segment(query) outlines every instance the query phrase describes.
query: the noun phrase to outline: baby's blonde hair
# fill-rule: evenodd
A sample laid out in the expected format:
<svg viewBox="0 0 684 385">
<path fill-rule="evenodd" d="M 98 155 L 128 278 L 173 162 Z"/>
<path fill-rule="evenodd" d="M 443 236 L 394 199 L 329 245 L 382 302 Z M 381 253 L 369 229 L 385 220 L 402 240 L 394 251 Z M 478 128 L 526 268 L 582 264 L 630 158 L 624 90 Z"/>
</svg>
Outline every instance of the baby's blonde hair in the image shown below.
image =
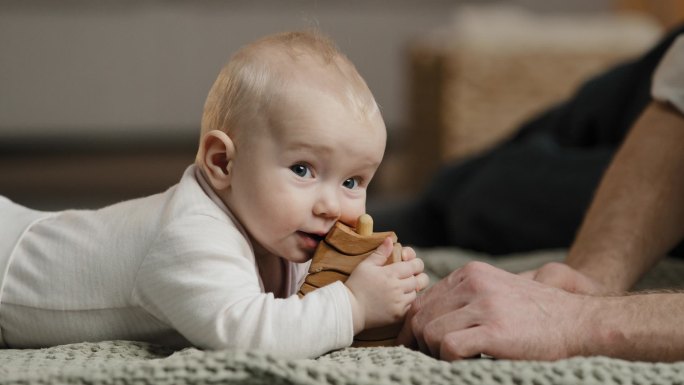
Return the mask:
<svg viewBox="0 0 684 385">
<path fill-rule="evenodd" d="M 201 129 L 201 136 L 212 130 L 221 130 L 234 139 L 241 134 L 241 129 L 250 118 L 254 118 L 268 106 L 274 94 L 287 85 L 287 72 L 299 67 L 290 65 L 306 59 L 342 78 L 345 89 L 338 90 L 344 102 L 362 116 L 369 116 L 378 111 L 378 107 L 366 83 L 346 56 L 340 52 L 333 41 L 317 31 L 296 31 L 279 33 L 262 38 L 242 48 L 233 55 L 228 63 L 222 68 L 207 97 L 202 118 Z"/>
</svg>

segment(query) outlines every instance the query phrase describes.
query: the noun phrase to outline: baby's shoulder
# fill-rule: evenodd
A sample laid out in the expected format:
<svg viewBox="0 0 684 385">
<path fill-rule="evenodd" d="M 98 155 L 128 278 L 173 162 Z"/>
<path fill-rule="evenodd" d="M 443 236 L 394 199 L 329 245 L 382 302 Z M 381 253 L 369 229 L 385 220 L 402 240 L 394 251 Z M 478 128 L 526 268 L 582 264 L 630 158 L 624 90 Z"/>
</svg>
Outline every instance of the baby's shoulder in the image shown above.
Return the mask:
<svg viewBox="0 0 684 385">
<path fill-rule="evenodd" d="M 192 214 L 169 220 L 162 232 L 164 236 L 183 239 L 196 240 L 212 240 L 217 241 L 221 239 L 235 241 L 240 240 L 245 238 L 238 227 L 229 219 L 204 214 Z"/>
<path fill-rule="evenodd" d="M 235 224 L 231 220 L 204 214 L 195 214 L 193 215 L 186 215 L 169 221 L 161 231 L 152 251 L 164 250 L 167 256 L 170 249 L 175 254 L 184 255 L 191 254 L 197 256 L 203 254 L 215 255 L 238 256 L 253 258 L 253 253 L 249 241 Z"/>
<path fill-rule="evenodd" d="M 154 242 L 144 258 L 137 273 L 139 277 L 138 282 L 149 280 L 155 281 L 161 279 L 173 280 L 182 272 L 190 270 L 197 272 L 202 271 L 201 275 L 219 271 L 246 271 L 254 274 L 255 258 L 249 242 L 234 225 L 211 217 L 199 215 L 183 217 L 171 222 L 160 232 L 158 239 Z"/>
</svg>

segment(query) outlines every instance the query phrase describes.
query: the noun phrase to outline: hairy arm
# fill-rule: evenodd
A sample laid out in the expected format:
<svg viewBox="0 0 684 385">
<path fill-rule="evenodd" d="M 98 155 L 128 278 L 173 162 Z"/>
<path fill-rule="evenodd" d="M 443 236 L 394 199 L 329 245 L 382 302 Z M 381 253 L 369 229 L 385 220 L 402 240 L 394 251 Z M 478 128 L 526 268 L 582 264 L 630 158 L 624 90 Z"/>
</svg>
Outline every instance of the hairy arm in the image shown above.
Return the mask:
<svg viewBox="0 0 684 385">
<path fill-rule="evenodd" d="M 566 261 L 569 266 L 603 284 L 606 291 L 623 291 L 628 289 L 684 236 L 684 116 L 671 106 L 657 102 L 652 102 L 637 121 L 605 174 Z"/>
<path fill-rule="evenodd" d="M 554 360 L 577 356 L 593 356 L 600 355 L 632 360 L 655 361 L 675 361 L 684 359 L 684 331 L 681 327 L 681 320 L 684 316 L 684 293 L 658 293 L 617 296 L 594 296 L 575 294 L 515 275 L 479 262 L 472 262 L 437 283 L 413 303 L 398 342 L 445 360 L 456 360 L 484 354 L 502 359 Z"/>
<path fill-rule="evenodd" d="M 548 264 L 536 272 L 535 281 L 511 274 L 481 263 L 472 263 L 452 273 L 415 301 L 398 341 L 446 360 L 460 359 L 485 354 L 499 358 L 551 360 L 577 356 L 603 355 L 632 360 L 671 361 L 684 359 L 684 330 L 680 327 L 684 314 L 684 293 L 659 293 L 612 296 L 579 295 L 570 292 L 598 293 L 625 291 L 684 235 L 684 115 L 668 106 L 654 101 L 644 112 L 633 128 L 606 173 L 575 242 L 567 258 L 567 265 Z"/>
<path fill-rule="evenodd" d="M 649 361 L 663 361 L 670 362 L 684 360 L 684 331 L 681 327 L 681 321 L 684 316 L 684 293 L 660 292 L 661 293 L 638 294 L 613 297 L 590 297 L 595 303 L 593 307 L 595 312 L 586 328 L 588 338 L 584 339 L 585 346 L 577 352 L 581 355 L 601 355 L 630 360 Z"/>
</svg>

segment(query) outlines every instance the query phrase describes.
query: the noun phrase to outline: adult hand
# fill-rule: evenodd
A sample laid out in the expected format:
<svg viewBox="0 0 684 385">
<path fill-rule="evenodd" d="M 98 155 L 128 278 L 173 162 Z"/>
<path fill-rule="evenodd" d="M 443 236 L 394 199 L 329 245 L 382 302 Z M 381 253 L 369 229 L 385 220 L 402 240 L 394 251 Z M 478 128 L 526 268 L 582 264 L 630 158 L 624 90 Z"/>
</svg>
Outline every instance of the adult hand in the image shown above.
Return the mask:
<svg viewBox="0 0 684 385">
<path fill-rule="evenodd" d="M 552 262 L 544 265 L 538 269 L 526 271 L 520 274 L 520 276 L 574 293 L 592 295 L 604 295 L 610 292 L 603 284 L 586 275 L 564 263 Z"/>
<path fill-rule="evenodd" d="M 434 285 L 414 302 L 398 339 L 399 343 L 420 348 L 424 352 L 445 360 L 455 360 L 484 354 L 498 358 L 519 359 L 554 360 L 582 353 L 582 337 L 586 336 L 586 323 L 594 297 L 576 295 L 496 268 L 480 262 L 471 262 Z"/>
</svg>

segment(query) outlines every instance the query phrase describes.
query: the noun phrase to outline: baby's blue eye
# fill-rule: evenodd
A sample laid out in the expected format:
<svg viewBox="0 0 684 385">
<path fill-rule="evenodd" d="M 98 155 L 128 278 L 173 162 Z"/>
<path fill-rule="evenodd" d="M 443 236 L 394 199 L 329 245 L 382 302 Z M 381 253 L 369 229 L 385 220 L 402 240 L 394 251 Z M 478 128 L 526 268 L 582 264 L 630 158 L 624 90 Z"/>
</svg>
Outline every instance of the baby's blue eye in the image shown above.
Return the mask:
<svg viewBox="0 0 684 385">
<path fill-rule="evenodd" d="M 358 187 L 359 182 L 357 178 L 349 178 L 343 182 L 342 186 L 349 189 L 353 189 L 357 187 Z"/>
<path fill-rule="evenodd" d="M 304 178 L 305 177 L 311 177 L 311 172 L 309 168 L 305 165 L 299 164 L 295 164 L 297 165 L 290 166 L 290 170 L 297 175 Z"/>
</svg>

